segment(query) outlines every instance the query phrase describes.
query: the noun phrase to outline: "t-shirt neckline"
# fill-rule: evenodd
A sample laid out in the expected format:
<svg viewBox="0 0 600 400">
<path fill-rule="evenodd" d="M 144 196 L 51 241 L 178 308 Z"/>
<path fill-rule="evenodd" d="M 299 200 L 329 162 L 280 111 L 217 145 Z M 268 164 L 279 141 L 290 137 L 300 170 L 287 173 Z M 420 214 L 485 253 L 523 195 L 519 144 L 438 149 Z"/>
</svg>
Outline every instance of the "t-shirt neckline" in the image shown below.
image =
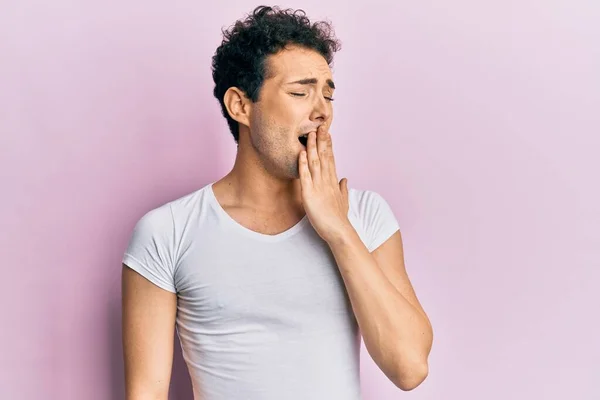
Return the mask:
<svg viewBox="0 0 600 400">
<path fill-rule="evenodd" d="M 274 235 L 263 234 L 252 230 L 244 226 L 231 217 L 223 208 L 216 197 L 213 189 L 214 181 L 213 183 L 208 184 L 206 190 L 208 194 L 210 204 L 217 213 L 222 221 L 224 221 L 231 228 L 242 234 L 255 239 L 267 242 L 274 242 L 286 239 L 300 231 L 309 221 L 307 215 L 304 215 L 300 221 L 286 230 Z"/>
</svg>

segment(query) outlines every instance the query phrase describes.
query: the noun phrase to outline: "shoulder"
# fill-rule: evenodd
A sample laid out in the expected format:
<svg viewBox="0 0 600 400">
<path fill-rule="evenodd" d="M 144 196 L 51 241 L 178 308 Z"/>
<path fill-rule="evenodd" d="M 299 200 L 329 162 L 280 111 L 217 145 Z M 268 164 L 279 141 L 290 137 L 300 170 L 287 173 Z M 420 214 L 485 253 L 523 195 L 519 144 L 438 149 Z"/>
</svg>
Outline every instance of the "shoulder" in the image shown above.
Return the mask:
<svg viewBox="0 0 600 400">
<path fill-rule="evenodd" d="M 394 212 L 392 208 L 383 196 L 377 192 L 372 190 L 365 190 L 353 188 L 349 188 L 348 193 L 349 199 L 349 217 L 363 241 L 371 252 L 378 247 L 389 238 L 394 233 L 400 229 Z"/>
<path fill-rule="evenodd" d="M 367 216 L 375 211 L 380 207 L 389 205 L 382 195 L 375 191 L 355 188 L 349 188 L 348 192 L 349 200 L 349 205 L 350 211 L 354 212 L 358 216 Z"/>
<path fill-rule="evenodd" d="M 173 221 L 170 203 L 166 203 L 146 211 L 137 221 L 134 230 L 137 233 L 154 233 L 159 232 L 172 226 Z"/>
<path fill-rule="evenodd" d="M 136 223 L 135 230 L 159 236 L 173 233 L 173 229 L 178 220 L 185 219 L 196 210 L 200 209 L 203 201 L 205 201 L 207 185 L 194 191 L 172 199 L 150 209 L 145 211 Z"/>
<path fill-rule="evenodd" d="M 171 221 L 171 222 L 175 221 L 182 216 L 192 213 L 196 210 L 201 209 L 206 202 L 209 201 L 209 185 L 205 185 L 205 186 L 172 199 L 148 211 L 144 217 L 156 223 Z"/>
</svg>

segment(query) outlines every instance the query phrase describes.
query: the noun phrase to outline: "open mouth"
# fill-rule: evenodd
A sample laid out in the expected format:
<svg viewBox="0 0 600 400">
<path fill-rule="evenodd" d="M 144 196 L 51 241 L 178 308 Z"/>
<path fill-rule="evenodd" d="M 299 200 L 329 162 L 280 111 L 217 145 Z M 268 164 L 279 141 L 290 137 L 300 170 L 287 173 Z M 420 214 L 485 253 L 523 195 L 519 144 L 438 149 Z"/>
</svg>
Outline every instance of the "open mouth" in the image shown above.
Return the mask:
<svg viewBox="0 0 600 400">
<path fill-rule="evenodd" d="M 303 146 L 306 147 L 307 145 L 308 137 L 308 133 L 298 137 L 298 139 Z"/>
</svg>

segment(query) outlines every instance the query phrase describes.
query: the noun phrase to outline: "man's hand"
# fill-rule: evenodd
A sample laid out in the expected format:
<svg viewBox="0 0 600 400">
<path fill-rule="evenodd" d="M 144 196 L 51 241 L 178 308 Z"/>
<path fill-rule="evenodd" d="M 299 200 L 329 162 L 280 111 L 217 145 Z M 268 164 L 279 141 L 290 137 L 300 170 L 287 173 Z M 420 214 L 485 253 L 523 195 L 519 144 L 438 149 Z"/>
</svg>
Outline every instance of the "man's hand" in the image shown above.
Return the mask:
<svg viewBox="0 0 600 400">
<path fill-rule="evenodd" d="M 299 167 L 303 205 L 308 218 L 318 234 L 328 243 L 343 236 L 349 229 L 353 229 L 348 219 L 348 194 L 347 179 L 338 180 L 332 148 L 331 136 L 321 124 L 316 133 L 311 131 L 308 138 L 307 150 L 302 152 L 299 159 Z"/>
</svg>

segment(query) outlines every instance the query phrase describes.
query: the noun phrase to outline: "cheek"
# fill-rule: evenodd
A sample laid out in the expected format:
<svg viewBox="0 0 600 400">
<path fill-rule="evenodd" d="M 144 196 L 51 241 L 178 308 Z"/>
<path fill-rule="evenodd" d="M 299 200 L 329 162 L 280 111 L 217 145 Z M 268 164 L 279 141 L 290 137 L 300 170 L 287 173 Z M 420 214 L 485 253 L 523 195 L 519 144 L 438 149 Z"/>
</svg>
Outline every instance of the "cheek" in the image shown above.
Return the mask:
<svg viewBox="0 0 600 400">
<path fill-rule="evenodd" d="M 290 101 L 285 98 L 278 102 L 263 103 L 262 107 L 256 110 L 251 125 L 252 132 L 260 132 L 262 139 L 259 140 L 263 143 L 288 143 L 291 137 L 296 135 L 300 130 L 300 127 L 305 124 L 309 117 L 309 113 L 305 112 L 299 102 Z"/>
<path fill-rule="evenodd" d="M 294 128 L 306 121 L 309 117 L 310 113 L 310 108 L 306 107 L 308 103 L 301 100 L 289 97 L 289 99 L 285 99 L 281 101 L 276 105 L 275 104 L 272 112 L 281 126 L 286 126 L 290 128 Z"/>
<path fill-rule="evenodd" d="M 273 119 L 267 111 L 261 108 L 254 111 L 252 118 L 250 122 L 250 129 L 253 137 L 257 140 L 261 138 L 269 136 L 269 132 L 273 130 L 276 125 Z"/>
</svg>

